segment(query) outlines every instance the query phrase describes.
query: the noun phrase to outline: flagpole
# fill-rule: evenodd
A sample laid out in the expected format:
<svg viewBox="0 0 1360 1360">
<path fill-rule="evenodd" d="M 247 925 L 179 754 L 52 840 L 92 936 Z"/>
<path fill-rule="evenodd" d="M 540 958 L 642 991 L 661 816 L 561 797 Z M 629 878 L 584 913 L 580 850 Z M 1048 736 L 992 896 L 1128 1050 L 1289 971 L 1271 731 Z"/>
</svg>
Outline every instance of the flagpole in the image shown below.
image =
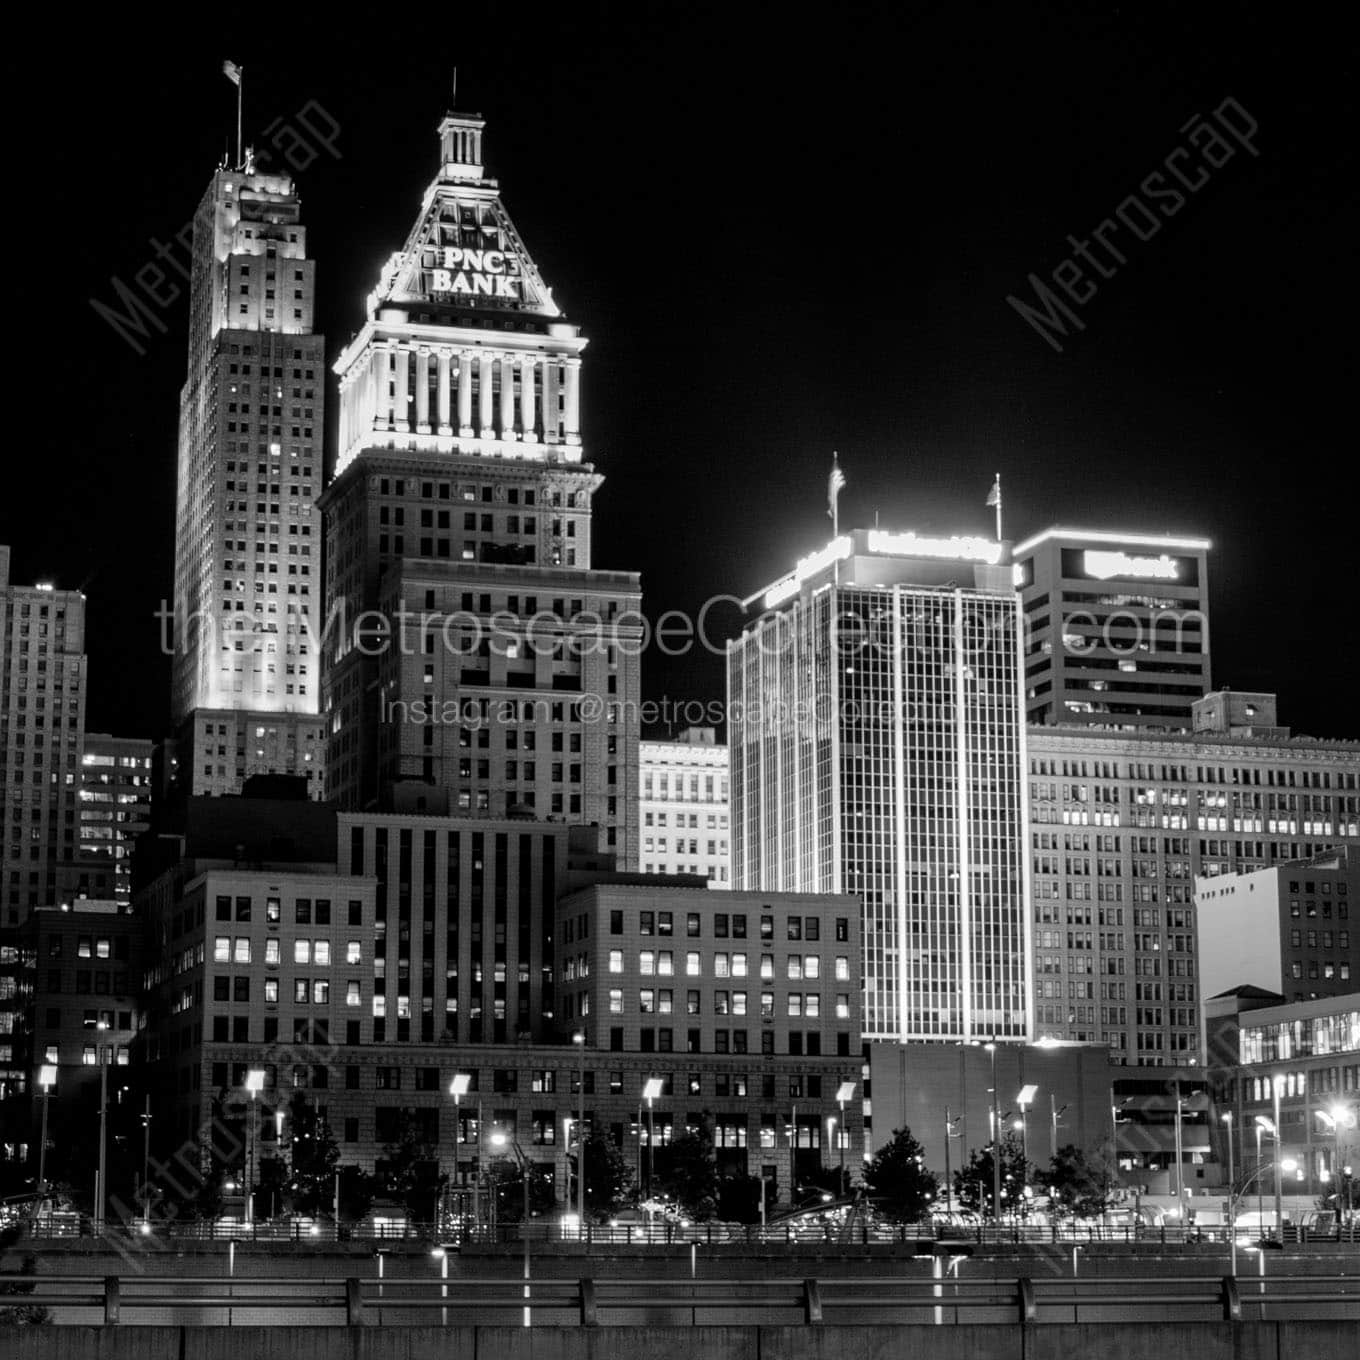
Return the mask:
<svg viewBox="0 0 1360 1360">
<path fill-rule="evenodd" d="M 1002 501 L 1000 475 L 998 471 L 995 482 L 996 500 L 995 508 L 996 516 L 996 536 L 999 544 L 1003 539 L 1002 526 Z"/>
<path fill-rule="evenodd" d="M 236 82 L 238 94 L 237 102 L 236 159 L 236 169 L 240 170 L 242 163 L 242 115 L 244 66 L 238 68 L 238 78 Z"/>
</svg>

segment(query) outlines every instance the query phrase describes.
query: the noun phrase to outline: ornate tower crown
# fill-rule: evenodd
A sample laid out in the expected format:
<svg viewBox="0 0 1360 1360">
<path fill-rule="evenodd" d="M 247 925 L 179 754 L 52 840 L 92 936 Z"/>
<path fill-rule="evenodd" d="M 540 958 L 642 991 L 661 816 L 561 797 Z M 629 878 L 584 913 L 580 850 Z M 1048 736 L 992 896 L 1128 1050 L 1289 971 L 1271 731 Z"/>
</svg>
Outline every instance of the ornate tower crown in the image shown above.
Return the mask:
<svg viewBox="0 0 1360 1360">
<path fill-rule="evenodd" d="M 482 157 L 482 136 L 486 121 L 476 114 L 459 114 L 451 112 L 445 115 L 438 128 L 441 147 L 441 180 L 448 182 L 478 182 L 495 184 L 485 178 Z"/>
</svg>

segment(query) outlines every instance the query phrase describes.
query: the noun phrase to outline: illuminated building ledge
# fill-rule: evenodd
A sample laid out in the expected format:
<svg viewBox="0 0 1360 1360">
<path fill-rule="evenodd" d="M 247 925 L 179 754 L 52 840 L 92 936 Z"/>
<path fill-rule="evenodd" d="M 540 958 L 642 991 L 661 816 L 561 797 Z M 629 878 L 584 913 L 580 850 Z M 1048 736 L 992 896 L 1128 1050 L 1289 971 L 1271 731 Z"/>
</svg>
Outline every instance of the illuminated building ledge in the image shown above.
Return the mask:
<svg viewBox="0 0 1360 1360">
<path fill-rule="evenodd" d="M 1176 549 L 1184 551 L 1209 551 L 1212 545 L 1210 540 L 1201 538 L 1135 534 L 1056 527 L 1045 530 L 1014 547 L 1015 557 L 1023 556 L 1040 544 L 1050 540 L 1072 539 L 1081 542 L 1098 542 L 1127 546 Z"/>
<path fill-rule="evenodd" d="M 376 428 L 367 435 L 359 437 L 337 461 L 335 476 L 339 475 L 363 452 L 374 449 L 395 452 L 426 453 L 473 458 L 494 458 L 530 464 L 574 464 L 588 469 L 591 465 L 584 463 L 584 451 L 579 442 L 555 444 L 510 442 L 498 439 L 391 431 Z"/>
</svg>

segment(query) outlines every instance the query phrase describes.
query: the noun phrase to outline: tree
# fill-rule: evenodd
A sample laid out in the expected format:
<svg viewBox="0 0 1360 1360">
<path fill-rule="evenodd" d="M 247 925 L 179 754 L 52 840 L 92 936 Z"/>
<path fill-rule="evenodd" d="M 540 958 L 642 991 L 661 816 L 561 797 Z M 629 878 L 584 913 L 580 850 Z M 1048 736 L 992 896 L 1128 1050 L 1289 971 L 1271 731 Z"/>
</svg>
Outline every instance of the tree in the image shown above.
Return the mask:
<svg viewBox="0 0 1360 1360">
<path fill-rule="evenodd" d="M 435 1216 L 435 1206 L 442 1184 L 438 1171 L 437 1152 L 425 1125 L 414 1110 L 404 1109 L 401 1113 L 396 1140 L 384 1146 L 384 1161 L 379 1179 L 382 1193 L 400 1199 L 416 1222 L 432 1222 Z"/>
<path fill-rule="evenodd" d="M 591 1133 L 585 1141 L 584 1148 L 586 1209 L 588 1216 L 597 1220 L 607 1219 L 632 1198 L 633 1169 L 613 1141 L 602 1133 Z"/>
<path fill-rule="evenodd" d="M 523 1174 L 518 1160 L 511 1157 L 497 1157 L 487 1164 L 485 1178 L 488 1190 L 496 1207 L 497 1222 L 502 1223 L 519 1223 L 523 1216 Z M 527 1171 L 529 1178 L 529 1208 L 531 1217 L 541 1217 L 552 1214 L 556 1207 L 551 1171 L 530 1160 Z"/>
<path fill-rule="evenodd" d="M 289 1123 L 291 1134 L 292 1170 L 289 1183 L 292 1193 L 292 1206 L 295 1213 L 313 1216 L 333 1206 L 335 1185 L 334 1179 L 339 1160 L 339 1150 L 328 1123 L 301 1092 L 295 1094 L 290 1104 Z"/>
<path fill-rule="evenodd" d="M 804 1170 L 800 1172 L 795 1191 L 794 1203 L 799 1203 L 813 1196 L 828 1192 L 835 1198 L 844 1198 L 850 1194 L 851 1173 L 848 1167 L 842 1172 L 840 1166 L 821 1166 L 812 1171 Z"/>
<path fill-rule="evenodd" d="M 1069 1144 L 1061 1148 L 1051 1160 L 1050 1167 L 1038 1173 L 1038 1179 L 1049 1195 L 1052 1209 L 1056 1212 L 1083 1218 L 1099 1216 L 1108 1204 L 1109 1169 L 1103 1158 L 1091 1159 L 1078 1147 Z"/>
<path fill-rule="evenodd" d="M 898 1222 L 916 1222 L 927 1214 L 938 1190 L 938 1179 L 925 1165 L 923 1147 L 906 1127 L 894 1131 L 890 1140 L 864 1167 L 862 1179 L 874 1204 L 886 1217 Z"/>
<path fill-rule="evenodd" d="M 689 1130 L 672 1140 L 671 1144 L 655 1150 L 652 1183 L 653 1192 L 675 1200 L 686 1215 L 695 1221 L 713 1217 L 717 1207 L 717 1176 L 712 1134 L 713 1118 L 706 1110 L 697 1129 Z"/>
<path fill-rule="evenodd" d="M 718 1216 L 725 1221 L 749 1224 L 759 1223 L 761 1219 L 761 1200 L 762 1180 L 747 1173 L 721 1177 L 718 1184 L 717 1208 Z M 767 1213 L 770 1206 L 767 1202 Z"/>
<path fill-rule="evenodd" d="M 993 1201 L 994 1187 L 992 1147 L 989 1143 L 985 1148 L 972 1150 L 968 1163 L 953 1174 L 955 1198 L 961 1206 L 992 1218 L 998 1217 Z M 1023 1212 L 1023 1188 L 1034 1183 L 1034 1169 L 1025 1161 L 1019 1136 L 1009 1131 L 1000 1143 L 1001 1192 L 1001 1214 Z"/>
</svg>

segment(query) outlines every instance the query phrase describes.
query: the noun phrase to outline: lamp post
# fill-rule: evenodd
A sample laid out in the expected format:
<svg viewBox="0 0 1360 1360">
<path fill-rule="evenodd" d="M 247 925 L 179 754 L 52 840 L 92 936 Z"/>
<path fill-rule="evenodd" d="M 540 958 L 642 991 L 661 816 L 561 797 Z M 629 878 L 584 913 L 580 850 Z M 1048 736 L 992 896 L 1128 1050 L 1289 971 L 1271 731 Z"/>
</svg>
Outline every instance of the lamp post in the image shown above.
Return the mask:
<svg viewBox="0 0 1360 1360">
<path fill-rule="evenodd" d="M 444 1247 L 438 1246 L 432 1250 L 431 1255 L 440 1262 L 441 1284 L 441 1324 L 446 1326 L 448 1320 L 447 1309 L 448 1252 Z"/>
<path fill-rule="evenodd" d="M 573 1042 L 578 1048 L 578 1091 L 577 1156 L 578 1234 L 583 1233 L 585 1225 L 585 1088 L 584 1083 L 585 1067 L 586 1035 L 584 1029 L 573 1034 Z"/>
<path fill-rule="evenodd" d="M 449 1092 L 453 1097 L 455 1105 L 455 1119 L 453 1157 L 451 1181 L 456 1187 L 458 1182 L 458 1148 L 462 1136 L 460 1106 L 463 1095 L 468 1093 L 471 1083 L 471 1073 L 455 1073 L 450 1082 Z M 457 1193 L 455 1188 L 455 1203 Z"/>
<path fill-rule="evenodd" d="M 1283 1238 L 1281 1162 L 1282 1158 L 1280 1101 L 1281 1090 L 1285 1079 L 1283 1075 L 1276 1073 L 1272 1080 L 1273 1118 L 1273 1130 L 1275 1146 L 1275 1169 L 1274 1184 L 1275 1206 L 1275 1223 L 1282 1244 Z"/>
<path fill-rule="evenodd" d="M 1019 1125 L 1022 1137 L 1022 1182 L 1021 1191 L 1022 1197 L 1028 1187 L 1027 1132 L 1027 1109 L 1033 1102 L 1038 1089 L 1036 1084 L 1024 1084 L 1016 1097 L 1020 1113 Z"/>
<path fill-rule="evenodd" d="M 1258 1195 L 1258 1223 L 1262 1237 L 1264 1237 L 1263 1186 L 1261 1175 L 1263 1168 L 1261 1152 L 1261 1139 L 1263 1130 L 1269 1125 L 1269 1121 L 1263 1116 L 1255 1116 L 1254 1128 L 1256 1147 L 1256 1176 Z"/>
<path fill-rule="evenodd" d="M 837 1116 L 827 1116 L 826 1122 L 827 1128 L 827 1140 L 829 1145 L 834 1147 L 836 1142 Z M 843 1189 L 844 1174 L 842 1165 L 838 1183 L 838 1199 Z"/>
<path fill-rule="evenodd" d="M 1177 1218 L 1182 1218 L 1184 1208 L 1183 1195 L 1183 1187 L 1182 1110 L 1183 1102 L 1179 1089 L 1179 1079 L 1174 1079 L 1175 1103 L 1174 1150 L 1175 1168 L 1175 1191 L 1177 1202 Z"/>
<path fill-rule="evenodd" d="M 847 1080 L 839 1084 L 836 1097 L 840 1112 L 839 1120 L 840 1186 L 842 1195 L 847 1193 L 845 1166 L 845 1146 L 847 1139 L 847 1130 L 845 1120 L 845 1106 L 853 1097 L 857 1082 Z"/>
<path fill-rule="evenodd" d="M 1226 1128 L 1227 1142 L 1229 1183 L 1228 1228 L 1230 1244 L 1230 1257 L 1231 1263 L 1230 1274 L 1236 1276 L 1236 1242 L 1235 1221 L 1236 1199 L 1233 1145 L 1233 1114 L 1229 1112 L 1220 1116 Z"/>
<path fill-rule="evenodd" d="M 97 1053 L 100 1075 L 100 1107 L 97 1185 L 94 1221 L 95 1235 L 103 1234 L 107 1196 L 106 1187 L 106 1138 L 107 1082 L 106 1046 L 102 1041 L 102 1037 L 109 1027 L 106 1021 L 100 1020 L 97 1024 Z"/>
<path fill-rule="evenodd" d="M 997 1042 L 995 1038 L 984 1046 L 991 1056 L 991 1135 L 993 1171 L 993 1218 L 999 1227 L 1000 1215 L 1000 1187 L 999 1130 L 1000 1120 L 997 1099 L 997 1087 L 996 1064 Z"/>
<path fill-rule="evenodd" d="M 654 1153 L 654 1120 L 653 1109 L 654 1101 L 662 1094 L 663 1080 L 652 1075 L 645 1081 L 642 1093 L 647 1109 L 648 1122 L 647 1127 L 647 1147 L 645 1193 L 647 1200 L 651 1200 L 652 1172 Z M 650 1223 L 650 1209 L 648 1215 Z"/>
<path fill-rule="evenodd" d="M 58 1070 L 56 1064 L 44 1064 L 39 1068 L 38 1083 L 42 1089 L 42 1109 L 38 1183 L 37 1188 L 40 1200 L 45 1193 L 45 1165 L 48 1136 L 48 1110 L 50 1089 L 56 1083 Z"/>
<path fill-rule="evenodd" d="M 1056 1158 L 1058 1151 L 1058 1131 L 1060 1124 L 1060 1116 L 1065 1112 L 1067 1105 L 1060 1107 L 1056 1106 L 1056 1095 L 1050 1095 L 1050 1126 L 1051 1130 L 1050 1145 L 1051 1158 Z"/>
<path fill-rule="evenodd" d="M 144 1111 L 141 1117 L 144 1137 L 142 1187 L 143 1229 L 146 1228 L 149 1215 L 150 1194 L 149 1187 L 149 1141 L 152 1118 L 149 1092 L 144 1096 Z"/>
<path fill-rule="evenodd" d="M 529 1227 L 530 1209 L 529 1174 L 530 1163 L 514 1138 L 498 1131 L 490 1137 L 494 1146 L 511 1148 L 520 1169 L 523 1188 L 523 1219 L 522 1223 L 524 1298 L 523 1325 L 527 1327 L 531 1324 L 530 1288 L 531 1266 Z"/>
<path fill-rule="evenodd" d="M 945 1107 L 945 1152 L 946 1174 L 945 1179 L 947 1215 L 952 1219 L 952 1190 L 951 1151 L 950 1144 L 952 1139 L 961 1135 L 954 1133 L 954 1127 L 957 1121 L 951 1119 L 949 1107 Z"/>
<path fill-rule="evenodd" d="M 263 1089 L 265 1082 L 265 1072 L 261 1069 L 252 1069 L 246 1073 L 244 1088 L 249 1096 L 246 1160 L 244 1183 L 245 1189 L 245 1221 L 249 1223 L 253 1222 L 253 1207 L 254 1159 L 257 1141 L 255 1102 L 257 1094 Z"/>
</svg>

